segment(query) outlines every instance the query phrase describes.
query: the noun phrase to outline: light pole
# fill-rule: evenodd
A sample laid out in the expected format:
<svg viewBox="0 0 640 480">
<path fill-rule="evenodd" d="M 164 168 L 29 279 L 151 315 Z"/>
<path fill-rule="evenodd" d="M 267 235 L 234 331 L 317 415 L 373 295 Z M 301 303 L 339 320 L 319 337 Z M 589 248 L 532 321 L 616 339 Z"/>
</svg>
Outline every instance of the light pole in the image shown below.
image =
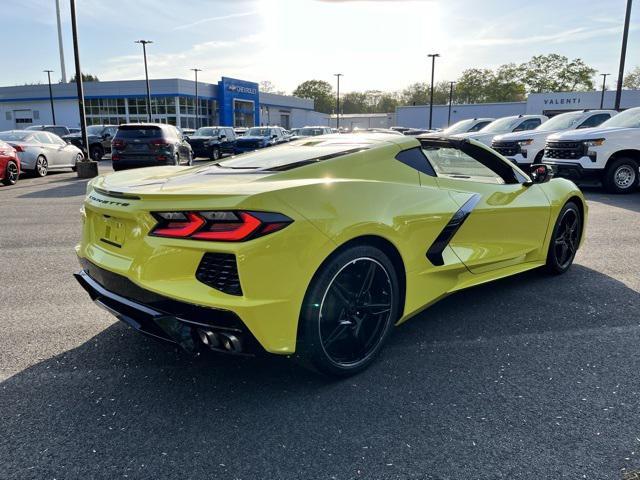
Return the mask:
<svg viewBox="0 0 640 480">
<path fill-rule="evenodd" d="M 150 123 L 152 119 L 151 116 L 151 102 L 149 81 L 148 72 L 146 50 L 146 45 L 154 42 L 147 40 L 139 40 L 134 42 L 137 43 L 142 44 L 143 50 L 144 63 L 145 71 L 146 84 L 147 102 L 148 120 Z"/>
<path fill-rule="evenodd" d="M 52 70 L 44 70 L 42 71 L 47 73 L 48 79 L 49 96 L 51 109 L 52 117 L 53 124 L 56 125 L 55 112 L 53 98 L 51 80 L 50 74 L 54 71 Z"/>
<path fill-rule="evenodd" d="M 600 74 L 603 78 L 602 89 L 601 94 L 600 109 L 603 109 L 604 99 L 605 90 L 606 86 L 606 77 L 610 75 L 609 73 L 603 73 L 605 74 Z"/>
<path fill-rule="evenodd" d="M 98 175 L 98 162 L 89 161 L 88 139 L 86 125 L 83 86 L 80 63 L 75 5 L 75 0 L 70 0 L 70 5 L 72 28 L 73 46 L 74 50 L 75 70 L 77 92 L 81 131 L 83 150 L 84 152 L 83 161 L 76 164 L 77 174 L 79 178 L 90 178 Z"/>
<path fill-rule="evenodd" d="M 339 129 L 340 113 L 340 97 L 339 99 L 340 91 L 340 77 L 344 75 L 340 73 L 338 73 L 333 75 L 337 77 L 337 84 L 336 105 L 336 129 Z"/>
<path fill-rule="evenodd" d="M 632 5 L 632 0 L 627 0 L 625 19 L 620 60 L 615 102 L 615 109 L 620 110 L 621 95 L 624 76 L 624 72 L 626 53 L 629 29 L 630 18 Z"/>
<path fill-rule="evenodd" d="M 190 70 L 194 71 L 195 75 L 195 105 L 196 123 L 195 121 L 196 131 L 199 127 L 199 106 L 198 101 L 199 103 L 198 94 L 198 72 L 203 70 L 197 68 L 193 68 Z"/>
<path fill-rule="evenodd" d="M 456 82 L 452 81 L 450 81 L 450 90 L 449 99 L 448 118 L 448 124 L 446 125 L 450 126 L 451 122 L 451 111 L 452 107 L 453 91 L 454 84 L 456 84 Z"/>
<path fill-rule="evenodd" d="M 429 54 L 426 56 L 431 57 L 432 61 L 431 75 L 430 96 L 429 122 L 428 127 L 430 131 L 432 128 L 432 121 L 433 105 L 434 83 L 434 77 L 435 61 L 436 57 L 440 57 L 440 54 L 434 53 L 436 54 Z"/>
<path fill-rule="evenodd" d="M 58 37 L 59 51 L 61 71 L 61 75 L 62 83 L 66 83 L 67 81 L 64 54 L 62 35 L 61 17 L 60 10 L 60 0 L 56 0 L 56 5 L 57 27 Z"/>
</svg>

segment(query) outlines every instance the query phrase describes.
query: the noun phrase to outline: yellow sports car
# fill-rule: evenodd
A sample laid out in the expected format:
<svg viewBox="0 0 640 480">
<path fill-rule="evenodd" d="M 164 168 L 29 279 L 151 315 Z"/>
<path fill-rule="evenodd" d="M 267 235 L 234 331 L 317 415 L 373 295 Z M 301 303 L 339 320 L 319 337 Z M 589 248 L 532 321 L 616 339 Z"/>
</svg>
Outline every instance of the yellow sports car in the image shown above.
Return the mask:
<svg viewBox="0 0 640 480">
<path fill-rule="evenodd" d="M 313 137 L 195 167 L 153 167 L 98 177 L 89 184 L 83 208 L 83 236 L 76 250 L 83 269 L 75 277 L 97 303 L 139 331 L 177 344 L 191 352 L 210 350 L 244 354 L 259 351 L 295 356 L 325 373 L 344 376 L 358 372 L 370 364 L 394 327 L 434 302 L 452 292 L 534 268 L 545 267 L 550 273 L 562 273 L 570 267 L 583 236 L 588 208 L 579 189 L 567 179 L 554 179 L 545 165 L 535 165 L 529 175 L 492 150 L 475 141 L 452 138 L 419 138 L 377 133 Z"/>
</svg>

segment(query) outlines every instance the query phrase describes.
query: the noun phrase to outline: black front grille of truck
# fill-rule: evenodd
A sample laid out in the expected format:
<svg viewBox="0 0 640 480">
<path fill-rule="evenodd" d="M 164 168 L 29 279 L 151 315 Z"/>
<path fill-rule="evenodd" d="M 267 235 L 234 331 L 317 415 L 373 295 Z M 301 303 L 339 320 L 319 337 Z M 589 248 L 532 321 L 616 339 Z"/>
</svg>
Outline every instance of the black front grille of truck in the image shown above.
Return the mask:
<svg viewBox="0 0 640 480">
<path fill-rule="evenodd" d="M 514 142 L 508 141 L 494 141 L 492 144 L 492 148 L 502 155 L 505 156 L 514 156 L 521 152 L 521 147 L 517 142 L 513 141 Z"/>
<path fill-rule="evenodd" d="M 200 263 L 196 272 L 196 278 L 201 282 L 215 289 L 231 295 L 242 295 L 242 291 L 240 283 L 235 255 L 223 253 L 205 253 Z"/>
<path fill-rule="evenodd" d="M 584 145 L 582 142 L 568 141 L 550 141 L 546 143 L 544 156 L 547 158 L 556 159 L 564 159 L 575 160 L 580 158 L 586 154 Z"/>
</svg>

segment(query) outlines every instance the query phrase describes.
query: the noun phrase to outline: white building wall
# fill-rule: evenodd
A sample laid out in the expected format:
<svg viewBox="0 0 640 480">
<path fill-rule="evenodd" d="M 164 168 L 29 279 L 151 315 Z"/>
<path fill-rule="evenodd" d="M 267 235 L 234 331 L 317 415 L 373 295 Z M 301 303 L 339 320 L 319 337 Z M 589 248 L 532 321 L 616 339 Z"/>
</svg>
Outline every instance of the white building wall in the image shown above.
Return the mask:
<svg viewBox="0 0 640 480">
<path fill-rule="evenodd" d="M 601 100 L 601 91 L 591 91 L 587 92 L 561 92 L 530 94 L 527 100 L 527 114 L 542 114 L 546 112 L 552 112 L 588 109 L 599 109 Z M 640 106 L 640 90 L 623 90 L 621 97 L 621 108 L 626 109 Z M 605 91 L 603 106 L 604 109 L 614 109 L 616 91 Z"/>
<path fill-rule="evenodd" d="M 53 124 L 53 120 L 51 112 L 50 101 L 39 101 L 13 102 L 0 102 L 0 131 L 15 129 L 25 128 L 31 125 L 46 124 Z M 72 127 L 79 127 L 79 119 L 77 103 L 73 100 L 55 100 L 54 105 L 57 124 Z M 21 117 L 28 115 L 33 119 L 33 123 L 25 123 L 16 124 L 16 113 Z"/>
<path fill-rule="evenodd" d="M 451 124 L 464 119 L 486 117 L 493 118 L 497 118 L 514 115 L 525 114 L 527 110 L 527 104 L 524 102 L 512 102 L 508 103 L 470 104 L 460 105 L 456 104 L 452 105 L 451 114 Z M 429 105 L 421 105 L 419 106 L 407 106 L 397 107 L 396 112 L 396 125 L 401 126 L 415 128 L 427 128 L 429 121 Z M 443 128 L 447 127 L 448 113 L 448 105 L 434 105 L 432 127 L 435 128 Z"/>
</svg>

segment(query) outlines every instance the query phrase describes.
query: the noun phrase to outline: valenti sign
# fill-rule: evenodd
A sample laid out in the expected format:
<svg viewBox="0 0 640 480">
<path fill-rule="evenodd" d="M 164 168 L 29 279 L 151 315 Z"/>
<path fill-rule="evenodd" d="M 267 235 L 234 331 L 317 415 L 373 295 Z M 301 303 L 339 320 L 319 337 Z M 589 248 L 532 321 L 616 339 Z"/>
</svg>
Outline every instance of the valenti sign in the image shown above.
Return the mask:
<svg viewBox="0 0 640 480">
<path fill-rule="evenodd" d="M 581 97 L 561 97 L 559 98 L 549 98 L 543 99 L 544 105 L 562 105 L 581 104 Z"/>
</svg>

